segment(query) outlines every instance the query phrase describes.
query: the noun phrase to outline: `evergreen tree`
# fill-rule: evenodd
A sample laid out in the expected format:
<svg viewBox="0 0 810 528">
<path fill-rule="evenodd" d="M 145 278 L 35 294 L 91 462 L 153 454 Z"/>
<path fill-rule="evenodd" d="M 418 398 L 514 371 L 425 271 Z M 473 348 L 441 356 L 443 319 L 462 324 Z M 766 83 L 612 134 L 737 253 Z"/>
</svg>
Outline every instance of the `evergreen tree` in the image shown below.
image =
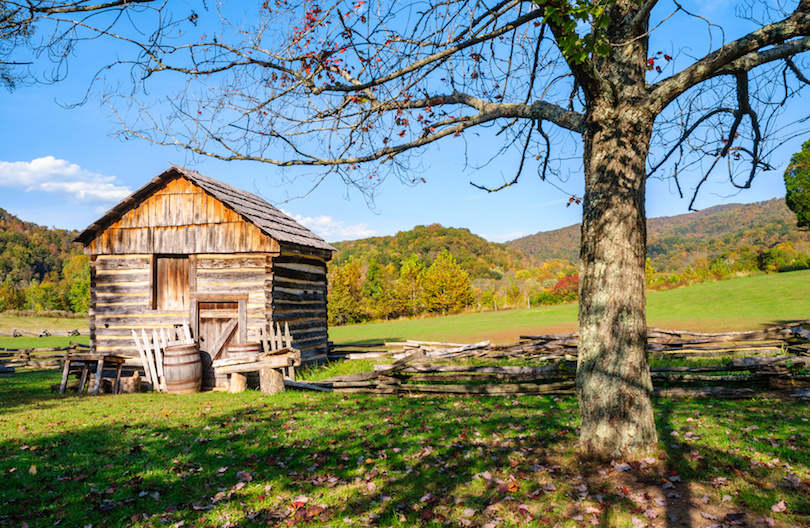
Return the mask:
<svg viewBox="0 0 810 528">
<path fill-rule="evenodd" d="M 786 190 L 786 195 L 785 199 L 787 206 L 797 215 L 797 225 L 802 228 L 810 228 L 810 139 L 803 144 L 801 151 L 793 155 L 789 165 L 784 175 Z"/>
</svg>

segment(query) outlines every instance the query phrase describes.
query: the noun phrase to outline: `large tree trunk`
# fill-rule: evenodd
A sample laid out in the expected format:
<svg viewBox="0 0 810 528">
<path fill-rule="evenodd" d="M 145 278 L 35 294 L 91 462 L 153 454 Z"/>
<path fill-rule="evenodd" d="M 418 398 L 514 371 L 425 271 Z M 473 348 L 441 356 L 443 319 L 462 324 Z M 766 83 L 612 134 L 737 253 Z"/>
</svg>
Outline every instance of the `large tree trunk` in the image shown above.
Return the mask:
<svg viewBox="0 0 810 528">
<path fill-rule="evenodd" d="M 580 441 L 583 454 L 599 458 L 633 459 L 650 453 L 658 446 L 651 399 L 652 389 L 646 346 L 645 284 L 646 236 L 645 197 L 645 167 L 652 127 L 652 117 L 627 107 L 604 104 L 591 113 L 585 138 L 585 189 L 580 262 L 579 357 L 577 375 L 577 390 L 581 415 Z"/>
</svg>

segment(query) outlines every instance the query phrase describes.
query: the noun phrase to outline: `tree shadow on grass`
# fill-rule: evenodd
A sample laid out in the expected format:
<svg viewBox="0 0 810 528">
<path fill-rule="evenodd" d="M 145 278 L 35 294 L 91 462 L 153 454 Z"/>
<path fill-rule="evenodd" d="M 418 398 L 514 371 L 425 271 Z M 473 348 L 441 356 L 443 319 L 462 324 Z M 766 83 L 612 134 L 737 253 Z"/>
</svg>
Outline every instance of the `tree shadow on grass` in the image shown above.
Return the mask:
<svg viewBox="0 0 810 528">
<path fill-rule="evenodd" d="M 640 507 L 638 490 L 654 488 L 678 494 L 692 504 L 700 499 L 691 492 L 693 483 L 718 489 L 709 503 L 722 505 L 720 492 L 751 501 L 747 490 L 735 496 L 728 486 L 770 483 L 765 510 L 779 498 L 781 474 L 770 470 L 754 471 L 744 453 L 707 447 L 697 439 L 684 439 L 687 414 L 698 418 L 698 435 L 740 413 L 740 426 L 764 435 L 765 440 L 750 439 L 756 447 L 767 440 L 773 417 L 756 411 L 742 419 L 750 407 L 721 403 L 694 416 L 695 404 L 658 400 L 658 423 L 667 461 L 619 472 L 610 466 L 579 466 L 576 456 L 576 403 L 573 397 L 434 397 L 287 394 L 273 398 L 250 392 L 242 395 L 212 394 L 173 396 L 158 394 L 89 398 L 42 396 L 40 402 L 63 409 L 63 422 L 43 425 L 36 407 L 20 405 L 16 409 L 38 424 L 34 433 L 6 434 L 0 444 L 0 525 L 51 526 L 58 521 L 67 526 L 171 525 L 182 522 L 187 526 L 347 525 L 414 526 L 482 526 L 491 521 L 503 526 L 549 526 L 565 522 L 584 527 L 594 520 L 607 527 Z M 807 455 L 785 447 L 772 454 L 807 472 Z M 671 520 L 665 515 L 654 521 L 660 526 L 704 526 L 717 520 L 694 524 L 691 517 Z M 745 468 L 742 480 L 722 484 L 730 466 Z M 808 506 L 799 494 L 788 501 L 795 512 Z M 662 489 L 663 477 L 679 476 L 672 488 Z M 792 412 L 789 424 L 801 425 L 802 413 Z M 619 478 L 626 479 L 629 494 L 621 490 Z M 794 438 L 794 447 L 807 440 L 806 435 Z M 644 509 L 632 514 L 645 523 Z M 665 435 L 678 430 L 677 443 Z"/>
<path fill-rule="evenodd" d="M 547 458 L 546 445 L 574 441 L 569 402 L 492 398 L 431 398 L 348 396 L 330 395 L 307 398 L 296 395 L 292 404 L 277 403 L 272 399 L 247 394 L 243 408 L 198 413 L 180 425 L 170 421 L 141 397 L 118 409 L 119 416 L 105 416 L 104 423 L 93 424 L 93 416 L 79 417 L 89 423 L 78 426 L 63 423 L 53 430 L 0 441 L 1 468 L 0 525 L 50 526 L 58 520 L 72 526 L 184 521 L 196 525 L 265 525 L 293 521 L 299 524 L 341 523 L 347 517 L 365 522 L 404 525 L 441 523 L 457 509 L 470 508 L 469 517 L 481 516 L 486 508 L 506 506 L 496 514 L 528 518 L 509 497 L 535 492 L 522 474 L 558 470 Z M 211 395 L 216 407 L 229 395 Z M 153 402 L 162 403 L 171 396 L 151 395 Z M 543 419 L 541 426 L 530 427 L 529 420 Z M 525 430 L 534 430 L 539 436 L 525 435 Z M 72 404 L 64 398 L 54 404 Z M 100 404 L 98 413 L 110 413 Z"/>
<path fill-rule="evenodd" d="M 667 508 L 666 526 L 673 527 L 754 525 L 759 521 L 760 526 L 796 526 L 786 519 L 782 511 L 804 519 L 799 523 L 806 524 L 810 519 L 810 496 L 807 485 L 797 475 L 807 475 L 810 465 L 810 457 L 800 446 L 808 436 L 789 432 L 807 431 L 807 409 L 800 402 L 767 400 L 669 400 L 659 399 L 657 421 L 661 445 L 666 457 L 666 479 L 672 479 Z"/>
</svg>

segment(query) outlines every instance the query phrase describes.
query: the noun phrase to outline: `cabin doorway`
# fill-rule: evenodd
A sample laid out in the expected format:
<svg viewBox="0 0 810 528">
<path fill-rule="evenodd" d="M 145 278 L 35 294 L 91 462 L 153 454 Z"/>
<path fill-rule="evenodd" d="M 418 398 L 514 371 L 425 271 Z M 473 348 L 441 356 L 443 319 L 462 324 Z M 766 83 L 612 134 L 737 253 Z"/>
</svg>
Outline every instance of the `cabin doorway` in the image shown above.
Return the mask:
<svg viewBox="0 0 810 528">
<path fill-rule="evenodd" d="M 245 343 L 247 339 L 246 315 L 247 296 L 208 294 L 192 294 L 190 319 L 194 330 L 194 334 L 198 339 L 203 370 L 203 386 L 209 387 L 224 386 L 225 379 L 215 379 L 211 362 L 224 356 L 228 345 Z"/>
</svg>

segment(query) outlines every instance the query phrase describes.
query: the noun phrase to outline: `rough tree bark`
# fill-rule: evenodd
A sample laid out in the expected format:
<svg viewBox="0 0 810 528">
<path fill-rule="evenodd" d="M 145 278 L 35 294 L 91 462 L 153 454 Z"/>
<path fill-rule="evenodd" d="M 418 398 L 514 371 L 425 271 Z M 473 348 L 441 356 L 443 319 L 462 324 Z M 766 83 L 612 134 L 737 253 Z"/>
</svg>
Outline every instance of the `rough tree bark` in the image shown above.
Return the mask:
<svg viewBox="0 0 810 528">
<path fill-rule="evenodd" d="M 613 458 L 644 454 L 655 448 L 657 440 L 651 400 L 652 384 L 647 361 L 645 299 L 646 218 L 644 209 L 645 163 L 652 126 L 651 119 L 637 119 L 637 111 L 611 109 L 595 113 L 585 135 L 585 191 L 580 259 L 579 352 L 577 387 L 582 421 L 580 443 L 584 454 Z"/>
<path fill-rule="evenodd" d="M 590 107 L 583 136 L 585 188 L 580 257 L 579 351 L 577 387 L 581 416 L 580 444 L 583 454 L 603 458 L 637 457 L 651 452 L 658 445 L 651 399 L 652 386 L 646 347 L 645 276 L 646 236 L 645 192 L 646 164 L 655 117 L 648 109 L 645 87 L 647 38 L 621 32 L 631 29 L 624 25 L 615 27 L 608 37 L 610 41 L 630 43 L 612 49 L 609 56 L 595 62 L 602 71 L 601 82 L 590 87 Z M 618 19 L 635 16 L 639 7 L 633 1 L 619 1 L 612 7 L 611 18 Z"/>
</svg>

